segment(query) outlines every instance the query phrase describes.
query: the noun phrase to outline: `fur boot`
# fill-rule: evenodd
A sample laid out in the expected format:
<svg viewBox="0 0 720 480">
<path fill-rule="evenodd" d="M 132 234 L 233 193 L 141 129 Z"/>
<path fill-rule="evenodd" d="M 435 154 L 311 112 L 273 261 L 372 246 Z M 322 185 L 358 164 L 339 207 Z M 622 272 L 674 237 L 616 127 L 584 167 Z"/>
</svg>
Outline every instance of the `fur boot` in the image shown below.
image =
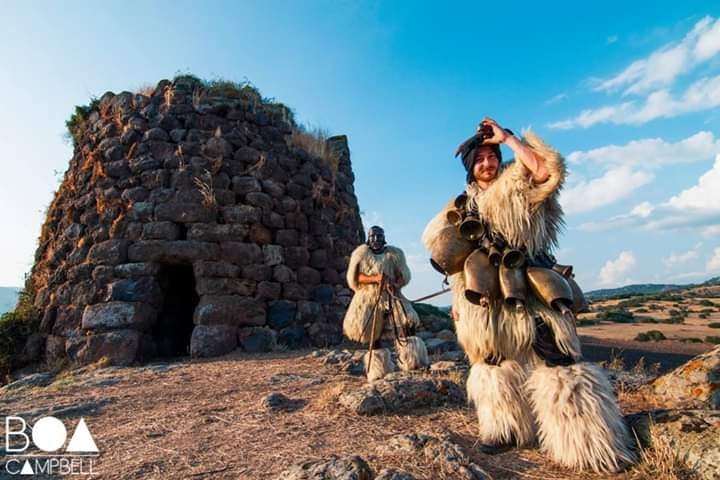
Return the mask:
<svg viewBox="0 0 720 480">
<path fill-rule="evenodd" d="M 467 382 L 467 392 L 469 401 L 474 405 L 478 418 L 481 442 L 492 444 L 501 444 L 513 441 L 519 446 L 531 444 L 534 439 L 534 423 L 531 410 L 525 399 L 523 388 L 525 377 L 523 369 L 516 361 L 505 360 L 499 366 L 489 365 L 482 362 L 472 365 Z"/>
<path fill-rule="evenodd" d="M 635 456 L 629 448 L 630 440 L 628 430 L 620 413 L 611 385 L 603 373 L 593 365 L 584 362 L 564 367 L 548 367 L 540 363 L 531 373 L 526 384 L 531 394 L 531 404 L 538 423 L 538 432 L 541 448 L 556 462 L 568 467 L 578 469 L 591 469 L 597 472 L 616 472 L 635 460 Z"/>
<path fill-rule="evenodd" d="M 409 336 L 401 343 L 396 341 L 395 345 L 398 353 L 398 362 L 400 369 L 407 371 L 419 369 L 427 367 L 429 364 L 429 360 L 426 346 L 424 342 L 420 337 L 414 336 Z"/>
<path fill-rule="evenodd" d="M 369 381 L 373 381 L 382 378 L 389 373 L 395 371 L 396 367 L 392 359 L 390 351 L 386 348 L 373 350 L 372 355 L 372 362 L 370 365 L 370 352 L 367 352 L 364 356 L 363 361 L 368 380 Z"/>
</svg>

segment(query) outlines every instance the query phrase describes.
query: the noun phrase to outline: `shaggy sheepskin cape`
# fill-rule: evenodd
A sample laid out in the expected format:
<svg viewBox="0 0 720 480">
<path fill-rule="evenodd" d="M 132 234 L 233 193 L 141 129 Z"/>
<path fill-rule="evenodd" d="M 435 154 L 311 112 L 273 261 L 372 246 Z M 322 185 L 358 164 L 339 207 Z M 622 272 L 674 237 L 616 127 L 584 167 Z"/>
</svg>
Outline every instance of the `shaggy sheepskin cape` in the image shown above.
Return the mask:
<svg viewBox="0 0 720 480">
<path fill-rule="evenodd" d="M 544 183 L 535 184 L 528 169 L 518 160 L 504 165 L 495 181 L 484 191 L 474 182 L 467 185 L 468 207 L 477 211 L 496 231 L 504 236 L 510 246 L 515 248 L 526 247 L 528 256 L 532 257 L 544 251 L 550 252 L 557 244 L 557 238 L 560 230 L 563 226 L 562 211 L 557 197 L 566 175 L 564 160 L 559 153 L 531 132 L 527 132 L 523 140 L 535 153 L 544 158 L 549 177 Z M 575 358 L 580 359 L 580 347 L 573 321 L 548 308 L 531 295 L 524 311 L 506 305 L 499 299 L 487 308 L 472 304 L 464 298 L 465 282 L 463 271 L 449 278 L 453 292 L 453 306 L 458 318 L 456 325 L 459 340 L 473 364 L 491 355 L 501 354 L 504 358 L 526 361 L 531 356 L 535 330 L 534 317 L 540 317 L 552 327 L 558 345 L 562 352 Z M 446 217 L 447 211 L 453 207 L 452 199 L 443 210 L 430 221 L 423 234 L 422 240 L 426 248 L 431 251 L 435 240 L 442 229 L 450 225 Z"/>
<path fill-rule="evenodd" d="M 359 284 L 358 279 L 359 273 L 369 275 L 384 274 L 390 283 L 396 285 L 400 288 L 406 286 L 412 277 L 404 255 L 401 249 L 391 246 L 385 246 L 383 253 L 374 254 L 368 245 L 364 244 L 357 247 L 352 253 L 347 272 L 347 282 L 350 288 L 354 291 L 354 295 L 346 313 L 343 324 L 343 332 L 349 339 L 368 344 L 380 338 L 385 326 L 385 320 L 384 312 L 389 308 L 393 309 L 394 317 L 400 326 L 419 326 L 419 318 L 411 303 L 398 291 L 397 296 L 390 296 L 386 291 L 380 292 L 379 285 L 375 284 Z M 375 318 L 375 329 L 371 328 Z"/>
<path fill-rule="evenodd" d="M 532 348 L 535 335 L 535 318 L 539 317 L 552 329 L 558 349 L 579 362 L 581 353 L 574 320 L 552 310 L 530 295 L 524 309 L 509 307 L 500 298 L 486 306 L 471 304 L 465 297 L 465 279 L 462 271 L 450 277 L 457 336 L 472 365 L 467 384 L 468 399 L 476 407 L 481 441 L 489 443 L 513 442 L 519 445 L 530 445 L 538 438 L 541 447 L 554 461 L 572 468 L 615 472 L 636 459 L 629 447 L 629 434 L 620 414 L 612 388 L 601 370 L 583 362 L 567 366 L 548 367 Z M 558 234 L 563 225 L 562 212 L 557 196 L 566 176 L 564 160 L 559 153 L 531 132 L 526 132 L 523 142 L 544 160 L 550 177 L 542 184 L 535 184 L 527 168 L 518 160 L 502 167 L 495 181 L 484 191 L 474 183 L 467 185 L 468 204 L 515 248 L 525 246 L 530 257 L 556 247 Z M 426 227 L 421 240 L 430 252 L 439 232 L 449 225 L 445 213 L 454 206 L 452 200 Z M 499 365 L 485 363 L 486 358 L 503 358 Z"/>
</svg>

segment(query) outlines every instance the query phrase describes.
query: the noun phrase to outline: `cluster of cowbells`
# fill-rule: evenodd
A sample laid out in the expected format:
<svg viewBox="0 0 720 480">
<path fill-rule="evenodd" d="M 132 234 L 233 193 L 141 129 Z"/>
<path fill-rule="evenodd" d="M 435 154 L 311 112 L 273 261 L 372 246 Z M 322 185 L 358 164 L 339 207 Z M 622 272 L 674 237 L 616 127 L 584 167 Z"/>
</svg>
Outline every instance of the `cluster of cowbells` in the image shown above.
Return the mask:
<svg viewBox="0 0 720 480">
<path fill-rule="evenodd" d="M 587 311 L 588 304 L 579 286 L 575 281 L 571 266 L 557 264 L 552 256 L 546 253 L 529 258 L 524 247 L 517 248 L 510 246 L 502 236 L 496 233 L 476 213 L 467 210 L 467 195 L 463 193 L 455 199 L 455 208 L 447 211 L 447 219 L 450 225 L 442 229 L 433 245 L 430 262 L 435 269 L 448 276 L 463 271 L 465 279 L 465 298 L 475 305 L 486 305 L 501 298 L 507 305 L 524 308 L 529 294 L 533 294 L 549 308 L 565 314 Z"/>
</svg>

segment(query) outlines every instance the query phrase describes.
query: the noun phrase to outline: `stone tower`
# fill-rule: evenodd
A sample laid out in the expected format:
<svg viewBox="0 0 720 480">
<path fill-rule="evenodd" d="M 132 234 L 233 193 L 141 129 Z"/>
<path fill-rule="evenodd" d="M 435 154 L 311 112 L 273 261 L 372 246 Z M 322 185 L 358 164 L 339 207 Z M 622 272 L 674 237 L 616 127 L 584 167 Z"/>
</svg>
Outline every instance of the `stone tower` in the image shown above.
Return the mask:
<svg viewBox="0 0 720 480">
<path fill-rule="evenodd" d="M 88 107 L 78 109 L 69 126 L 75 141 L 74 153 L 63 181 L 48 210 L 30 280 L 36 293 L 34 303 L 41 320 L 38 334 L 33 335 L 38 353 L 51 364 L 66 359 L 85 364 L 105 357 L 115 364 L 126 364 L 156 357 L 221 355 L 238 347 L 248 351 L 270 350 L 277 342 L 291 348 L 337 343 L 341 338 L 341 320 L 350 295 L 343 280 L 350 252 L 365 238 L 356 200 L 347 139 L 343 135 L 325 139 L 304 131 L 295 124 L 291 112 L 283 105 L 264 100 L 253 87 L 225 82 L 206 83 L 188 75 L 164 81 L 144 93 L 107 93 Z"/>
</svg>

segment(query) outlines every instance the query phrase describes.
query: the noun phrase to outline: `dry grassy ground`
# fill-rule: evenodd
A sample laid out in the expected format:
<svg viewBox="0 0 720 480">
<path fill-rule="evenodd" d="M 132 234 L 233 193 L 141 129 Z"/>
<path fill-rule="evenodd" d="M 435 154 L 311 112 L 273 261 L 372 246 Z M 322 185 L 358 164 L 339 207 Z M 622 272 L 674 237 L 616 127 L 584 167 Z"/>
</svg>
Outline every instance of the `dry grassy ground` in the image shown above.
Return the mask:
<svg viewBox="0 0 720 480">
<path fill-rule="evenodd" d="M 473 453 L 474 461 L 497 479 L 514 478 L 545 479 L 623 479 L 650 478 L 638 470 L 610 476 L 574 473 L 551 464 L 535 449 L 522 449 L 491 457 L 476 452 L 475 417 L 467 407 L 439 408 L 402 415 L 363 417 L 344 411 L 335 401 L 340 390 L 358 387 L 365 379 L 347 375 L 304 352 L 289 352 L 252 356 L 237 354 L 207 361 L 180 360 L 169 368 L 120 368 L 100 369 L 84 374 L 65 374 L 49 386 L 5 394 L 0 403 L 5 415 L 35 409 L 105 399 L 109 400 L 98 415 L 88 415 L 86 420 L 101 452 L 95 468 L 98 478 L 210 478 L 257 479 L 272 478 L 294 463 L 332 455 L 355 454 L 364 457 L 376 472 L 385 467 L 403 468 L 422 479 L 446 478 L 425 461 L 392 456 L 378 447 L 396 434 L 415 433 L 447 435 Z M 272 413 L 261 406 L 261 398 L 272 392 L 281 392 L 291 398 L 302 400 L 305 405 L 293 412 Z M 626 412 L 641 410 L 645 406 L 630 394 L 620 393 Z M 115 378 L 117 383 L 100 387 L 87 379 Z M 65 424 L 75 425 L 77 418 Z"/>
</svg>

